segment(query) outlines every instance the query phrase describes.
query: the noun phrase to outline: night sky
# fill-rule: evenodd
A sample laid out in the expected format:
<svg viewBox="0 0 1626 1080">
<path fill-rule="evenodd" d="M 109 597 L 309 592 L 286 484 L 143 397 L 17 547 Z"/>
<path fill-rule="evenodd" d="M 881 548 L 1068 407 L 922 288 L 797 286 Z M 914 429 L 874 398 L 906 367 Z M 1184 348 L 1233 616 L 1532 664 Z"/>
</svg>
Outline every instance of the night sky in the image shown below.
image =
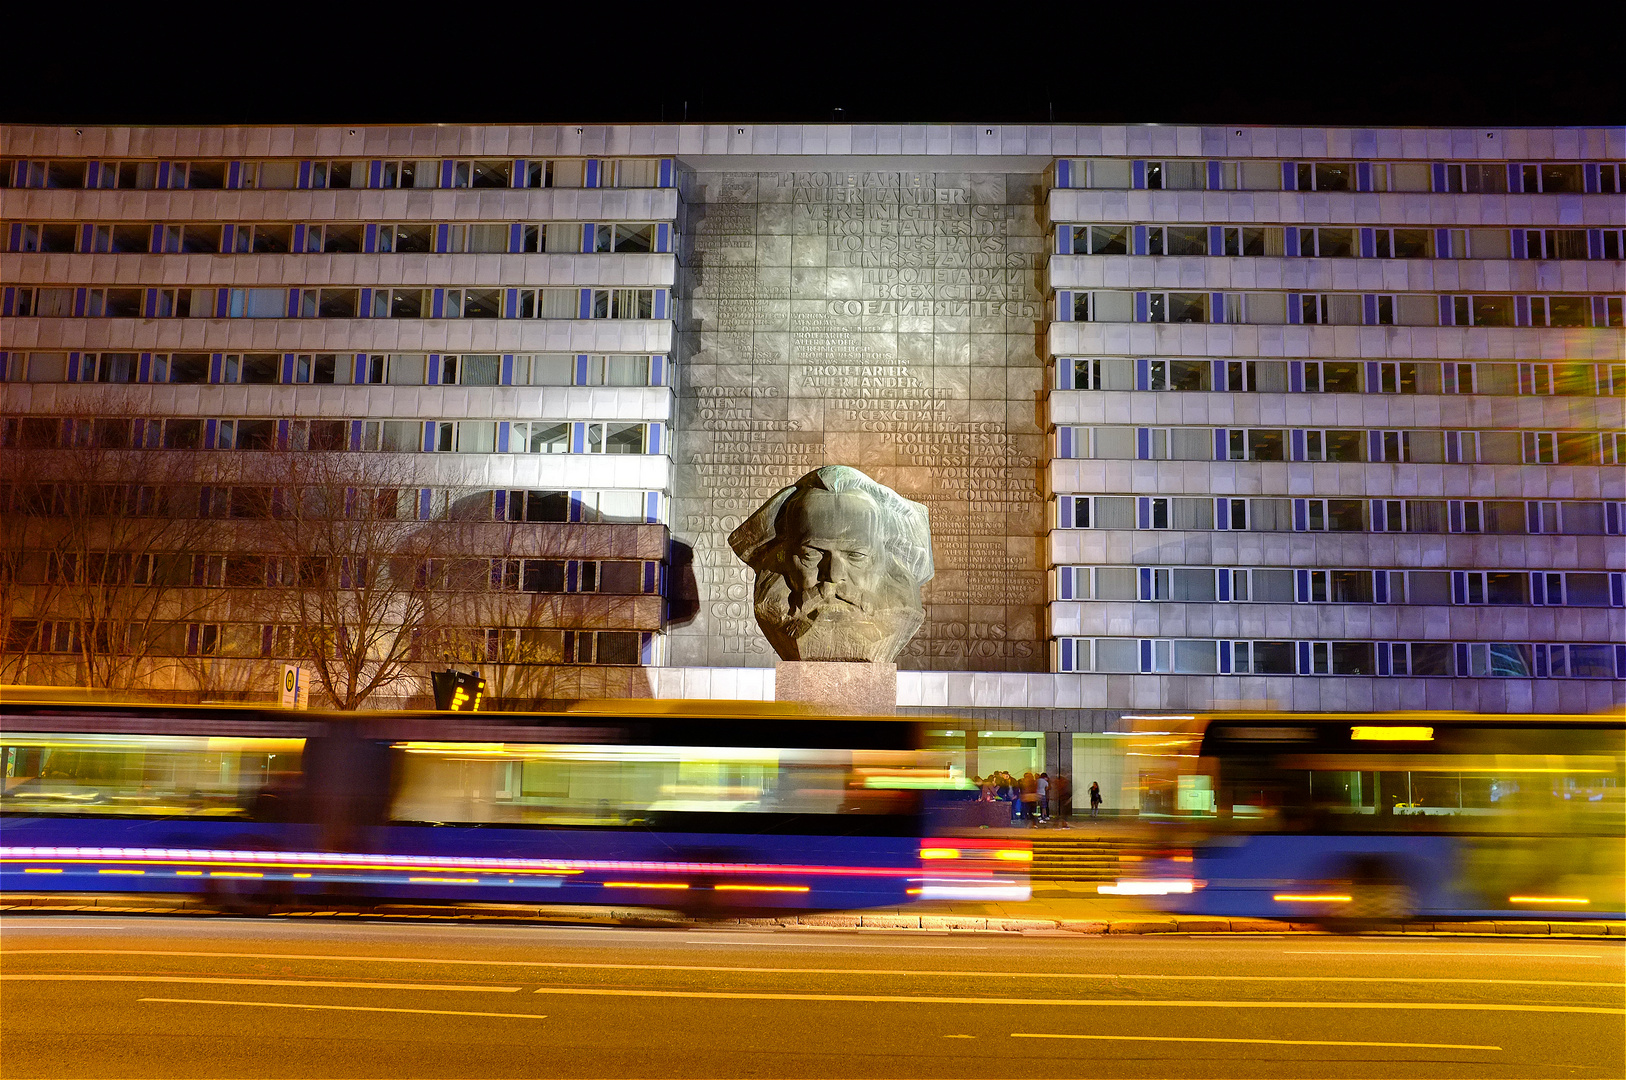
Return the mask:
<svg viewBox="0 0 1626 1080">
<path fill-rule="evenodd" d="M 957 5 L 780 4 L 745 7 L 737 18 L 710 17 L 671 33 L 662 29 L 684 6 L 593 5 L 595 18 L 560 17 L 541 4 L 518 16 L 495 4 L 325 6 L 165 5 L 136 14 L 37 3 L 7 15 L 8 54 L 0 89 L 0 122 L 76 123 L 742 122 L 999 122 L 1486 126 L 1619 124 L 1626 121 L 1626 57 L 1619 20 L 1560 6 L 1511 16 L 1460 4 L 1124 5 L 1108 9 L 1074 2 L 1061 15 L 1043 5 L 989 5 L 980 12 Z"/>
</svg>

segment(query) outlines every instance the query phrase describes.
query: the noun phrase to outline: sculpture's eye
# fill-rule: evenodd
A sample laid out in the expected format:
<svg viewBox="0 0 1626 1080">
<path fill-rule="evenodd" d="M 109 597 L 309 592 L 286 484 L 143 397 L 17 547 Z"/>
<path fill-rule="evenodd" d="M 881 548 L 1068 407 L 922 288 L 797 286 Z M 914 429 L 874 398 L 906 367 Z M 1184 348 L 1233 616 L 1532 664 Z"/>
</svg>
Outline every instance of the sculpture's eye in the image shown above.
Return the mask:
<svg viewBox="0 0 1626 1080">
<path fill-rule="evenodd" d="M 844 553 L 846 558 L 849 563 L 861 564 L 865 562 L 869 559 L 869 552 L 862 550 L 851 550 Z"/>
<path fill-rule="evenodd" d="M 808 547 L 804 547 L 798 551 L 796 557 L 799 562 L 810 564 L 817 564 L 822 558 L 823 552 L 816 548 Z"/>
</svg>

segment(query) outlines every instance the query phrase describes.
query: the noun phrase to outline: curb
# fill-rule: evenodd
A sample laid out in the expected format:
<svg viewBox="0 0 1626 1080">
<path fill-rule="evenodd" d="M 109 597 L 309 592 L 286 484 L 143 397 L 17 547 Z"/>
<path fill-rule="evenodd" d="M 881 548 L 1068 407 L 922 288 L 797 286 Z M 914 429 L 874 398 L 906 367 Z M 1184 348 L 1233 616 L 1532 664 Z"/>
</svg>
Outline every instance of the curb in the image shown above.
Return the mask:
<svg viewBox="0 0 1626 1080">
<path fill-rule="evenodd" d="M 1313 923 L 1269 919 L 1187 916 L 1114 920 L 1020 918 L 849 912 L 706 920 L 658 909 L 620 909 L 578 906 L 385 904 L 367 907 L 304 908 L 253 912 L 263 917 L 325 919 L 376 918 L 480 922 L 525 922 L 555 925 L 678 928 L 734 926 L 774 929 L 841 930 L 910 930 L 944 932 L 1059 933 L 1098 936 L 1178 934 L 1252 934 L 1325 933 L 1325 928 Z M 84 894 L 0 894 L 0 911 L 15 915 L 27 912 L 211 916 L 244 916 L 190 897 Z M 1373 932 L 1382 934 L 1546 937 L 1626 939 L 1626 922 L 1588 921 L 1463 920 L 1459 921 L 1410 921 Z"/>
</svg>

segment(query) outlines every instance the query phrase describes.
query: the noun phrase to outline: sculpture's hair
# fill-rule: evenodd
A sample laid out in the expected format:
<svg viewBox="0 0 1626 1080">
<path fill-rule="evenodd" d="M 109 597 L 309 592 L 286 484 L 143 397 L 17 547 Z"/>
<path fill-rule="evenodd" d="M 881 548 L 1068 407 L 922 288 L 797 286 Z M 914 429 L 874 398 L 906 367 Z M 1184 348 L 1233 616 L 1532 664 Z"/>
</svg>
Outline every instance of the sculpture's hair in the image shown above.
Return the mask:
<svg viewBox="0 0 1626 1080">
<path fill-rule="evenodd" d="M 778 539 L 782 510 L 792 497 L 805 490 L 823 490 L 835 493 L 854 492 L 865 495 L 876 505 L 880 540 L 902 570 L 917 584 L 932 579 L 934 568 L 927 506 L 906 499 L 851 466 L 831 465 L 809 472 L 793 485 L 780 490 L 729 535 L 729 542 L 736 555 L 749 565 L 756 567 L 762 556 Z"/>
</svg>

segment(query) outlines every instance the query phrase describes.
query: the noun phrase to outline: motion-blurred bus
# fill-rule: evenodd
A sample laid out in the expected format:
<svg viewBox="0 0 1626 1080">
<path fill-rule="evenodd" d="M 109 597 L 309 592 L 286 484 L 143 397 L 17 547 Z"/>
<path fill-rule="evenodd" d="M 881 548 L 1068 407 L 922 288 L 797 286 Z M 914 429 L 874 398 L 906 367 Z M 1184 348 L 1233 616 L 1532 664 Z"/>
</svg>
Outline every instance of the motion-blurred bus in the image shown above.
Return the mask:
<svg viewBox="0 0 1626 1080">
<path fill-rule="evenodd" d="M 1111 892 L 1161 896 L 1163 906 L 1182 912 L 1330 921 L 1411 918 L 1622 918 L 1626 908 L 1626 718 L 1447 714 L 1331 715 L 1225 714 L 1206 717 L 1196 770 L 1181 779 L 1181 812 L 1190 854 L 1147 863 L 1145 872 L 1107 888 Z"/>
<path fill-rule="evenodd" d="M 658 702 L 594 703 L 575 711 L 543 714 L 297 714 L 252 708 L 20 702 L 11 694 L 0 708 L 4 790 L 0 798 L 0 888 L 10 892 L 93 891 L 196 893 L 248 910 L 279 904 L 396 902 L 555 903 L 669 907 L 711 915 L 884 906 L 937 897 L 1026 898 L 1027 846 L 993 841 L 932 841 L 926 801 L 957 783 L 938 757 L 919 748 L 920 725 L 900 718 L 827 718 L 777 706 Z"/>
</svg>

